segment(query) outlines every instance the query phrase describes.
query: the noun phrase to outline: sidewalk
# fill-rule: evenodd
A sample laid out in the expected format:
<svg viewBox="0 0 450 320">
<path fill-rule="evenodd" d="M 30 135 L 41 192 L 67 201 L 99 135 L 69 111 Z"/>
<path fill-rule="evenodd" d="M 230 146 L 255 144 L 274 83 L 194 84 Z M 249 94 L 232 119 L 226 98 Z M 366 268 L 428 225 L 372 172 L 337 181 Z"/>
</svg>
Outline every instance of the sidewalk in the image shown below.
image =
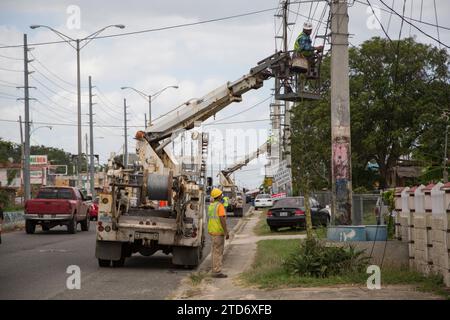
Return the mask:
<svg viewBox="0 0 450 320">
<path fill-rule="evenodd" d="M 265 290 L 252 287 L 245 287 L 240 285 L 238 277 L 243 271 L 251 267 L 256 251 L 258 241 L 269 239 L 302 239 L 306 235 L 288 235 L 258 236 L 254 235 L 253 230 L 259 219 L 259 215 L 251 212 L 237 225 L 231 238 L 226 244 L 224 256 L 223 272 L 227 274 L 229 278 L 221 279 L 205 277 L 199 285 L 194 286 L 189 276 L 181 282 L 181 286 L 168 298 L 175 299 L 218 300 L 245 300 L 249 299 L 254 300 L 262 299 L 273 300 L 277 299 L 284 300 L 324 300 L 371 299 L 407 300 L 426 299 L 443 299 L 440 297 L 429 293 L 417 292 L 413 286 L 405 285 L 383 286 L 381 290 L 370 290 L 363 286 L 342 285 L 329 287 L 305 288 L 292 288 L 269 290 Z M 209 272 L 211 268 L 210 256 L 208 256 L 196 272 L 202 273 Z"/>
</svg>

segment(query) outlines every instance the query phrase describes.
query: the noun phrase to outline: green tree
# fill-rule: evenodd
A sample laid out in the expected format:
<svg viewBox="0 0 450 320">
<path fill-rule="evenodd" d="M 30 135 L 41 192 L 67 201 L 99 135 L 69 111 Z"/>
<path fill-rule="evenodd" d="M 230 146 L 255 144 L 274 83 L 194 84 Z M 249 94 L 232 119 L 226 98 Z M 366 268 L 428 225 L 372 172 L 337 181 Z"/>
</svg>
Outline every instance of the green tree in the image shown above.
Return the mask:
<svg viewBox="0 0 450 320">
<path fill-rule="evenodd" d="M 352 157 L 352 178 L 354 187 L 373 188 L 373 183 L 377 180 L 381 182 L 381 188 L 385 185 L 391 170 L 404 155 L 421 162 L 429 168 L 425 177 L 442 176 L 442 163 L 445 127 L 448 123 L 448 119 L 442 115 L 449 111 L 450 92 L 449 75 L 449 57 L 446 51 L 433 46 L 417 43 L 412 37 L 395 42 L 375 37 L 349 50 Z M 330 130 L 330 60 L 325 58 L 322 64 L 321 72 L 323 101 L 302 102 L 305 108 L 293 107 L 292 148 L 294 182 L 301 169 L 299 165 L 299 152 L 307 152 L 305 165 L 310 173 L 311 189 L 330 188 L 331 135 Z M 378 163 L 379 171 L 367 170 L 368 161 Z M 303 127 L 300 131 L 299 112 L 305 110 Z M 293 186 L 298 189 L 298 182 Z"/>
</svg>

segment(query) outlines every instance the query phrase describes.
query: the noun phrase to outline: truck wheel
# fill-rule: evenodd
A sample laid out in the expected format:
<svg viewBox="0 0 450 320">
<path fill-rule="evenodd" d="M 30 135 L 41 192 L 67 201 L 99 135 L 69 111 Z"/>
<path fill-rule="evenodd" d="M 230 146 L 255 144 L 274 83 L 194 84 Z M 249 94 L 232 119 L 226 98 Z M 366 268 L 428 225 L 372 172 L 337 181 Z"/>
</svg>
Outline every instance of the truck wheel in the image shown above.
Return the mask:
<svg viewBox="0 0 450 320">
<path fill-rule="evenodd" d="M 98 263 L 100 267 L 109 267 L 111 264 L 111 260 L 98 259 Z"/>
<path fill-rule="evenodd" d="M 88 215 L 85 220 L 84 220 L 80 223 L 81 225 L 81 230 L 84 231 L 89 231 L 90 225 L 90 220 Z"/>
<path fill-rule="evenodd" d="M 77 225 L 76 216 L 74 216 L 74 218 L 68 223 L 67 228 L 68 232 L 71 234 L 75 234 L 77 231 Z"/>
<path fill-rule="evenodd" d="M 36 226 L 34 222 L 29 220 L 26 220 L 25 225 L 26 233 L 29 234 L 33 234 L 35 232 L 35 228 Z"/>
<path fill-rule="evenodd" d="M 42 230 L 44 231 L 48 231 L 51 229 L 46 225 L 41 225 Z"/>
<path fill-rule="evenodd" d="M 113 260 L 112 263 L 113 268 L 119 268 L 124 266 L 125 258 L 126 257 L 123 257 L 118 260 Z"/>
</svg>

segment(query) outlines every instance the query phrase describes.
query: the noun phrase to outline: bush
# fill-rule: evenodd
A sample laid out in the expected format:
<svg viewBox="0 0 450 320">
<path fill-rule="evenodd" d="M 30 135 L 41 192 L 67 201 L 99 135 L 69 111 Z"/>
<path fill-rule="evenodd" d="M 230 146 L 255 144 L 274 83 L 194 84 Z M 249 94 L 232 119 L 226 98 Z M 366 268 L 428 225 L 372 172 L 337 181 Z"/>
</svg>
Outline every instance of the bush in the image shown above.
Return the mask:
<svg viewBox="0 0 450 320">
<path fill-rule="evenodd" d="M 308 239 L 301 242 L 299 249 L 292 253 L 284 263 L 285 268 L 293 274 L 300 276 L 323 278 L 351 273 L 357 273 L 364 272 L 367 266 L 369 261 L 368 257 L 363 256 L 364 251 L 357 251 L 353 246 L 339 247 L 328 247 L 322 242 L 314 238 Z"/>
</svg>

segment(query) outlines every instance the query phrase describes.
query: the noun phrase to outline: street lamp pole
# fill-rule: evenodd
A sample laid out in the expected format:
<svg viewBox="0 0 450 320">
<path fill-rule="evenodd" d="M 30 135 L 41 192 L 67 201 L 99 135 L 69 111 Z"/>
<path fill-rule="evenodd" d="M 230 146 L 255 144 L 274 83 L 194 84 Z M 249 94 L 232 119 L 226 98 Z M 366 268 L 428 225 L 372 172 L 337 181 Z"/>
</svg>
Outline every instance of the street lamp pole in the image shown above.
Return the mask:
<svg viewBox="0 0 450 320">
<path fill-rule="evenodd" d="M 78 170 L 77 179 L 78 187 L 82 186 L 81 185 L 81 180 L 80 171 L 81 165 L 82 143 L 81 113 L 81 94 L 80 59 L 80 51 L 84 47 L 104 30 L 110 27 L 116 27 L 122 29 L 126 26 L 119 24 L 115 25 L 109 25 L 101 29 L 82 39 L 74 39 L 64 34 L 57 30 L 45 25 L 31 25 L 30 28 L 35 29 L 41 27 L 46 28 L 50 30 L 56 34 L 76 50 L 77 60 L 77 117 L 78 125 L 77 123 L 78 130 L 77 134 L 78 144 L 78 150 L 77 164 Z M 80 41 L 87 41 L 81 48 L 80 46 Z M 75 46 L 70 42 L 75 42 L 77 46 Z"/>
<path fill-rule="evenodd" d="M 157 92 L 153 94 L 147 94 L 139 90 L 132 87 L 121 87 L 122 90 L 126 89 L 130 89 L 134 91 L 147 100 L 148 100 L 148 126 L 151 126 L 151 117 L 152 99 L 154 99 L 160 94 L 167 89 L 170 88 L 178 89 L 178 86 L 174 85 L 170 86 L 165 87 Z"/>
</svg>

